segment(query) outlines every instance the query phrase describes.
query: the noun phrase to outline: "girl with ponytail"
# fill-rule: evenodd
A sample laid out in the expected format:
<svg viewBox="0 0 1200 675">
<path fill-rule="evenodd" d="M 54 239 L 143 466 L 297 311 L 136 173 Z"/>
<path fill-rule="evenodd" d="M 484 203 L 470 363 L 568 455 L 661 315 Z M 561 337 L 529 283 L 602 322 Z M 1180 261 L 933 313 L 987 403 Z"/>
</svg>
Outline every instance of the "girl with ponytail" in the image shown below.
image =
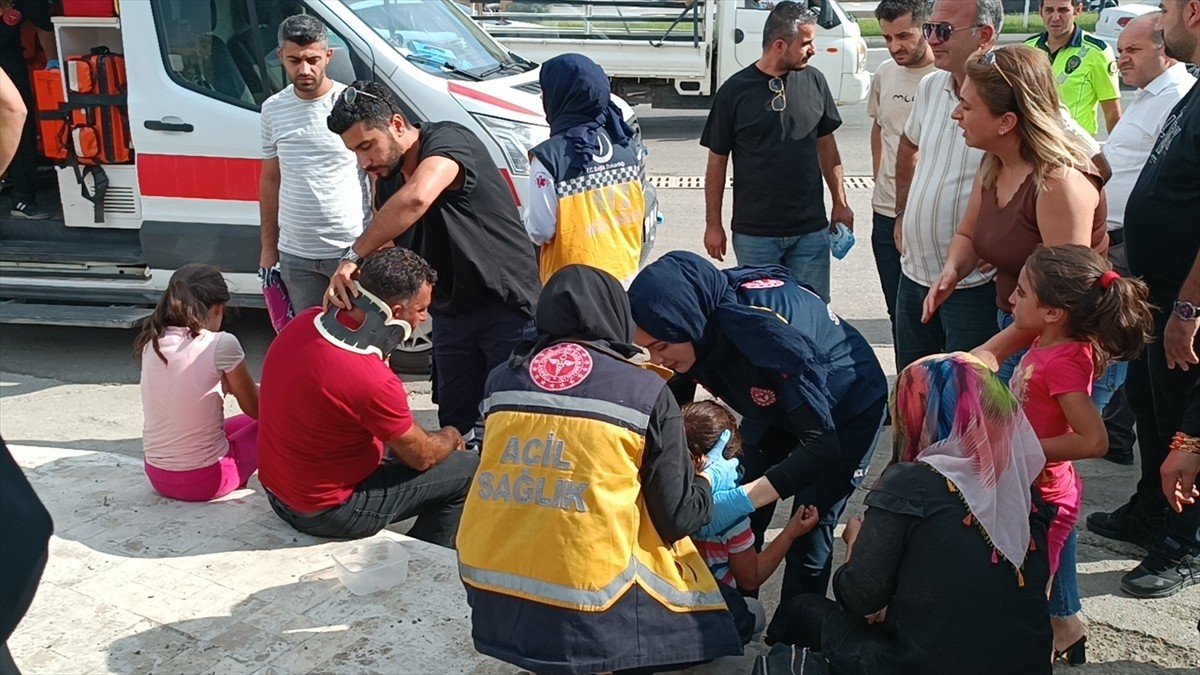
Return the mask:
<svg viewBox="0 0 1200 675">
<path fill-rule="evenodd" d="M 146 473 L 154 489 L 164 496 L 185 501 L 209 501 L 244 487 L 258 466 L 258 389 L 246 365 L 244 352 L 236 337 L 220 330 L 230 293 L 221 272 L 209 265 L 193 264 L 177 269 L 151 316 L 147 318 L 135 343 L 135 355 L 142 361 L 140 386 L 144 415 L 143 438 Z M 232 392 L 244 414 L 224 419 L 224 396 Z"/>
<path fill-rule="evenodd" d="M 1078 616 L 1081 608 L 1076 572 L 1075 528 L 1081 507 L 1082 485 L 1071 461 L 1103 456 L 1108 449 L 1107 434 L 1099 411 L 1091 399 L 1093 381 L 1105 370 L 1110 359 L 1130 360 L 1136 357 L 1153 337 L 1153 324 L 1147 286 L 1141 280 L 1121 277 L 1101 255 L 1085 245 L 1063 245 L 1037 248 L 1022 268 L 1010 300 L 1013 306 L 1014 328 L 1037 335 L 1009 383 L 1042 444 L 1048 463 L 1035 482 L 1045 501 L 1058 509 L 1047 536 L 1052 571 L 1056 571 L 1049 603 L 1055 638 L 1055 658 L 1066 655 L 1072 663 L 1083 663 L 1086 627 Z"/>
</svg>

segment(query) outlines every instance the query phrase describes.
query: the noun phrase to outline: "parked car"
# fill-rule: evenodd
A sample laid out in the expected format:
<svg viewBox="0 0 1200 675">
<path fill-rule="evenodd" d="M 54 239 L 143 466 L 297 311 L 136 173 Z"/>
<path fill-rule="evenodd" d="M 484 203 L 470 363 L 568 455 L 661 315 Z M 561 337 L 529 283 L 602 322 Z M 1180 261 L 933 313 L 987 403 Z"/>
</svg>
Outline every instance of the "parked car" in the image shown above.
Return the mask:
<svg viewBox="0 0 1200 675">
<path fill-rule="evenodd" d="M 1095 34 L 1112 45 L 1115 51 L 1118 37 L 1126 25 L 1135 18 L 1151 12 L 1160 11 L 1157 5 L 1134 3 L 1107 8 L 1102 11 L 1095 30 Z"/>
</svg>

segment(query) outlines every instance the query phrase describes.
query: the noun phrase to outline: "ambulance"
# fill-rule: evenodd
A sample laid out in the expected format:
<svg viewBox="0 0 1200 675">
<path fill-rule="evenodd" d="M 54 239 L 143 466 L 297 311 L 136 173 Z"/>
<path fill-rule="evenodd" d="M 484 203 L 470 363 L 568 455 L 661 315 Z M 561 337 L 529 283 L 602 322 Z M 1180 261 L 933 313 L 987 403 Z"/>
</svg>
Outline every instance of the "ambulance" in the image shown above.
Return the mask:
<svg viewBox="0 0 1200 675">
<path fill-rule="evenodd" d="M 148 314 L 174 271 L 186 263 L 212 263 L 224 272 L 237 306 L 264 306 L 258 271 L 259 254 L 260 104 L 288 84 L 277 51 L 276 29 L 284 17 L 305 12 L 319 18 L 329 29 L 333 56 L 327 75 L 344 83 L 369 78 L 388 85 L 409 119 L 460 122 L 482 138 L 520 207 L 528 193 L 529 149 L 550 135 L 541 104 L 537 65 L 501 47 L 451 0 L 63 0 L 63 16 L 54 18 L 61 72 L 38 75 L 39 103 L 56 93 L 92 125 L 63 125 L 60 112 L 38 110 L 43 149 L 60 142 L 56 176 L 62 216 L 38 221 L 0 217 L 0 323 L 132 327 Z M 124 55 L 122 90 L 95 92 L 96 54 Z M 418 363 L 427 358 L 430 336 L 426 329 L 401 348 Z M 651 246 L 658 217 L 657 198 L 647 185 L 646 252 Z M 618 99 L 642 146 L 633 111 Z M 103 156 L 120 163 L 94 159 L 98 144 Z M 116 154 L 104 144 L 128 146 Z"/>
</svg>

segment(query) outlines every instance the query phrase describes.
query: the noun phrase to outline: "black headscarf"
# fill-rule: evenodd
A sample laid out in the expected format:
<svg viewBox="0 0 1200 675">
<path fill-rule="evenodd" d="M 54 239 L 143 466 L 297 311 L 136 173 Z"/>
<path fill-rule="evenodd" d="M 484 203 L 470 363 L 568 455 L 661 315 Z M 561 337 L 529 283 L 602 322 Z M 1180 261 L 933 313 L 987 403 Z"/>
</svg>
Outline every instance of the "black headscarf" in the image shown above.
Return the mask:
<svg viewBox="0 0 1200 675">
<path fill-rule="evenodd" d="M 833 428 L 832 408 L 837 404 L 830 395 L 827 384 L 831 368 L 829 351 L 772 311 L 743 304 L 736 291 L 742 283 L 760 279 L 777 279 L 796 284 L 787 269 L 778 266 L 748 267 L 720 270 L 710 262 L 690 252 L 674 251 L 643 269 L 631 284 L 628 293 L 636 325 L 656 339 L 674 343 L 693 342 L 698 362 L 711 351 L 719 336 L 723 336 L 756 368 L 790 375 L 787 382 L 812 409 L 827 430 Z"/>
<path fill-rule="evenodd" d="M 569 265 L 556 272 L 547 282 L 538 301 L 535 319 L 538 337 L 518 345 L 509 364 L 518 368 L 532 356 L 554 343 L 566 341 L 589 343 L 628 359 L 641 351 L 633 343 L 634 325 L 628 298 L 620 282 L 607 272 L 584 265 Z"/>
<path fill-rule="evenodd" d="M 566 134 L 572 141 L 577 153 L 598 154 L 602 151 L 598 130 L 604 128 L 613 144 L 624 146 L 628 144 L 634 133 L 624 120 L 621 111 L 612 101 L 609 82 L 603 70 L 585 55 L 572 53 L 556 56 L 543 63 L 539 75 L 543 104 L 552 135 Z"/>
</svg>

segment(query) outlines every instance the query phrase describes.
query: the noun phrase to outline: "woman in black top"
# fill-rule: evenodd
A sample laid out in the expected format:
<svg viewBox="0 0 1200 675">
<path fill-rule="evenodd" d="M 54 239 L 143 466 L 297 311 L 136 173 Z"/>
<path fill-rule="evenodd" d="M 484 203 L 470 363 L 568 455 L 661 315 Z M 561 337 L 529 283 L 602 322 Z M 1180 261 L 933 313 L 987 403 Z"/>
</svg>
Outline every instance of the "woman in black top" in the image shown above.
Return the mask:
<svg viewBox="0 0 1200 675">
<path fill-rule="evenodd" d="M 847 561 L 834 575 L 835 602 L 816 595 L 800 596 L 776 616 L 767 637 L 817 650 L 833 674 L 1012 675 L 1051 674 L 1052 639 L 1046 592 L 1050 574 L 1044 539 L 1049 518 L 1030 485 L 1045 463 L 1040 444 L 1012 395 L 983 363 L 964 353 L 929 357 L 913 364 L 900 374 L 892 401 L 897 462 L 886 470 L 867 496 L 865 519 L 851 521 L 846 530 Z"/>
</svg>

